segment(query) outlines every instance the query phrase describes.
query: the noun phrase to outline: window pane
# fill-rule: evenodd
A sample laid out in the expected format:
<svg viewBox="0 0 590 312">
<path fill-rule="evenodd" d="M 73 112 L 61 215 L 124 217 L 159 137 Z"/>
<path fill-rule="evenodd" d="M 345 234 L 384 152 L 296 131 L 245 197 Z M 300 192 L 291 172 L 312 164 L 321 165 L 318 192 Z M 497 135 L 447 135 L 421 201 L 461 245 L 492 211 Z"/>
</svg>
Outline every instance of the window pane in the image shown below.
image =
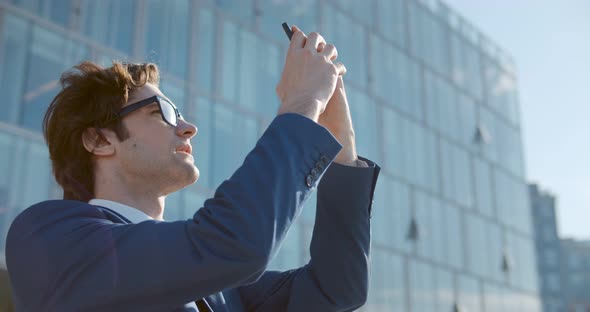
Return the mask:
<svg viewBox="0 0 590 312">
<path fill-rule="evenodd" d="M 199 97 L 196 100 L 196 106 L 192 111 L 196 113 L 186 117 L 189 121 L 194 121 L 198 129 L 196 136 L 192 140 L 193 150 L 193 154 L 196 166 L 199 168 L 200 176 L 197 184 L 201 185 L 206 188 L 214 188 L 212 177 L 212 173 L 213 169 L 211 161 L 214 152 L 211 142 L 214 133 L 215 133 L 212 122 L 212 118 L 211 103 L 209 99 Z"/>
<path fill-rule="evenodd" d="M 474 101 L 470 98 L 461 93 L 460 92 L 457 103 L 458 113 L 458 133 L 457 137 L 462 144 L 470 151 L 475 151 L 473 148 L 475 138 L 476 128 L 476 105 Z"/>
<path fill-rule="evenodd" d="M 166 198 L 166 203 L 164 213 L 164 220 L 169 221 L 174 221 L 184 219 L 184 211 L 182 203 L 182 193 L 185 192 L 185 188 L 183 190 L 171 193 Z"/>
<path fill-rule="evenodd" d="M 134 0 L 105 0 L 101 1 L 83 0 L 80 5 L 81 9 L 81 17 L 84 22 L 83 29 L 84 33 L 93 39 L 105 45 L 116 49 L 128 54 L 132 53 L 135 18 L 136 5 Z"/>
<path fill-rule="evenodd" d="M 197 20 L 198 28 L 196 36 L 198 37 L 196 66 L 197 78 L 197 86 L 204 90 L 211 91 L 213 81 L 214 77 L 213 73 L 214 69 L 215 39 L 216 34 L 215 17 L 213 13 L 207 8 L 199 7 Z"/>
<path fill-rule="evenodd" d="M 455 303 L 454 294 L 453 278 L 452 273 L 441 269 L 436 271 L 436 276 L 437 284 L 436 282 L 437 290 L 437 311 L 452 311 L 453 304 Z"/>
<path fill-rule="evenodd" d="M 444 204 L 443 206 L 444 208 L 448 233 L 448 239 L 447 243 L 448 249 L 448 264 L 456 269 L 462 269 L 464 264 L 463 249 L 463 238 L 464 238 L 460 213 L 457 207 L 449 204 Z"/>
<path fill-rule="evenodd" d="M 349 102 L 350 112 L 352 117 L 355 133 L 357 148 L 357 153 L 362 156 L 372 160 L 377 163 L 381 163 L 380 157 L 379 136 L 377 127 L 378 123 L 378 116 L 376 103 L 366 94 L 351 87 L 346 87 L 346 91 Z"/>
<path fill-rule="evenodd" d="M 72 0 L 12 0 L 11 2 L 16 5 L 28 11 L 30 11 L 40 16 L 48 19 L 62 26 L 68 26 L 69 22 L 70 13 Z"/>
<path fill-rule="evenodd" d="M 368 300 L 363 310 L 374 312 L 407 311 L 406 302 L 406 288 L 403 277 L 405 271 L 403 259 L 396 255 L 385 250 L 376 248 L 372 250 L 371 263 L 371 270 Z"/>
<path fill-rule="evenodd" d="M 420 58 L 436 70 L 440 74 L 447 77 L 449 72 L 449 35 L 447 29 L 442 22 L 421 5 L 414 1 L 408 2 L 408 4 L 411 32 L 412 53 Z"/>
<path fill-rule="evenodd" d="M 475 179 L 476 197 L 476 206 L 479 211 L 483 214 L 487 216 L 494 216 L 493 206 L 492 183 L 492 179 L 490 167 L 488 163 L 479 159 L 480 158 L 474 158 Z"/>
<path fill-rule="evenodd" d="M 12 136 L 2 132 L 0 132 L 0 172 L 5 173 L 0 176 L 0 251 L 4 251 L 6 239 L 6 234 L 9 227 L 9 220 L 13 214 L 12 210 L 14 209 L 10 204 L 10 189 L 13 183 L 12 180 L 13 173 L 11 169 L 11 165 L 13 154 L 13 150 L 14 140 Z"/>
<path fill-rule="evenodd" d="M 248 26 L 253 24 L 254 20 L 254 5 L 253 0 L 214 0 L 216 6 L 226 14 L 230 15 L 234 18 L 236 18 L 246 23 Z"/>
<path fill-rule="evenodd" d="M 438 234 L 433 231 L 434 228 L 433 223 L 436 221 L 432 219 L 433 214 L 430 197 L 422 192 L 416 191 L 415 193 L 415 212 L 419 233 L 419 237 L 416 243 L 416 250 L 418 255 L 427 259 L 435 259 L 434 240 L 434 236 Z"/>
<path fill-rule="evenodd" d="M 486 158 L 494 163 L 498 163 L 498 146 L 499 142 L 504 139 L 497 133 L 497 125 L 496 117 L 487 109 L 481 107 L 480 112 L 480 119 L 479 126 L 484 128 L 488 133 L 490 140 L 484 144 L 479 144 L 483 150 L 483 152 Z"/>
<path fill-rule="evenodd" d="M 161 64 L 162 70 L 170 73 L 181 79 L 185 79 L 187 74 L 188 54 L 189 32 L 190 20 L 189 15 L 191 6 L 188 0 L 175 0 L 171 1 L 155 0 L 149 0 L 146 4 L 147 8 L 145 18 L 145 55 L 147 60 Z"/>
<path fill-rule="evenodd" d="M 338 5 L 343 9 L 366 24 L 371 24 L 373 15 L 372 14 L 373 0 L 369 0 L 361 2 L 356 0 L 339 0 Z"/>
<path fill-rule="evenodd" d="M 477 216 L 469 214 L 465 214 L 467 234 L 466 236 L 468 257 L 470 266 L 469 267 L 471 272 L 479 276 L 487 276 L 488 262 L 490 258 L 488 253 L 489 247 L 487 240 L 487 231 L 488 225 L 484 220 Z"/>
<path fill-rule="evenodd" d="M 463 307 L 467 311 L 481 311 L 482 309 L 481 295 L 479 287 L 479 284 L 476 279 L 470 277 L 464 276 L 460 276 L 458 279 L 458 299 L 459 305 Z"/>
<path fill-rule="evenodd" d="M 232 111 L 220 104 L 216 104 L 213 108 L 214 114 L 214 122 L 212 130 L 214 131 L 212 143 L 213 145 L 213 185 L 215 188 L 225 180 L 229 178 L 238 167 L 238 165 L 234 160 L 233 154 L 236 152 L 235 148 L 236 138 L 234 137 L 233 124 L 234 119 Z"/>
<path fill-rule="evenodd" d="M 326 27 L 323 35 L 327 42 L 333 43 L 338 48 L 338 60 L 346 66 L 347 70 L 346 79 L 352 81 L 362 88 L 366 87 L 367 83 L 367 68 L 366 63 L 367 59 L 366 50 L 366 46 L 368 42 L 366 39 L 366 29 L 359 24 L 352 21 L 339 11 L 330 6 L 326 5 L 325 11 L 326 13 L 324 22 Z"/>
<path fill-rule="evenodd" d="M 288 21 L 289 25 L 297 25 L 301 30 L 307 34 L 313 31 L 320 31 L 317 22 L 317 0 L 280 1 L 274 0 L 260 0 L 258 5 L 260 9 L 260 30 L 279 42 L 284 42 L 286 47 L 288 40 L 281 26 L 283 22 Z"/>
<path fill-rule="evenodd" d="M 430 265 L 416 261 L 410 261 L 409 263 L 410 271 L 409 269 L 410 277 L 410 286 L 409 284 L 412 310 L 414 312 L 430 312 L 435 311 L 436 307 L 437 294 L 436 289 L 434 286 L 434 273 Z"/>
<path fill-rule="evenodd" d="M 54 97 L 61 88 L 59 84 L 60 77 L 63 72 L 72 68 L 72 66 L 90 58 L 88 47 L 80 42 L 65 39 L 63 34 L 50 32 L 38 26 L 34 26 L 33 31 L 33 38 L 30 49 L 26 88 L 23 98 L 24 109 L 22 115 L 22 122 L 25 127 L 35 130 L 40 130 L 42 125 L 42 120 L 47 108 Z M 55 49 L 52 51 L 43 49 Z"/>
<path fill-rule="evenodd" d="M 208 197 L 203 194 L 199 192 L 193 187 L 190 187 L 183 191 L 184 199 L 184 210 L 183 208 L 184 214 L 183 219 L 191 218 L 200 208 L 204 206 L 204 202 Z"/>
<path fill-rule="evenodd" d="M 385 160 L 383 166 L 384 169 L 399 177 L 403 176 L 403 172 L 405 164 L 404 161 L 403 146 L 402 141 L 404 137 L 401 131 L 401 119 L 399 115 L 391 109 L 387 108 L 383 108 L 383 136 Z"/>
<path fill-rule="evenodd" d="M 405 1 L 401 0 L 377 0 L 377 20 L 379 21 L 378 26 L 379 31 L 387 38 L 393 41 L 402 47 L 406 46 L 405 39 L 405 31 L 406 27 L 405 22 Z"/>
<path fill-rule="evenodd" d="M 257 125 L 254 119 L 248 117 L 237 113 L 222 105 L 218 104 L 214 106 L 214 138 L 212 142 L 214 153 L 213 157 L 214 163 L 214 176 L 213 185 L 216 187 L 223 181 L 231 176 L 238 168 L 242 164 L 247 153 L 253 149 L 258 138 L 258 132 Z"/>
<path fill-rule="evenodd" d="M 439 174 L 440 170 L 438 141 L 436 135 L 430 131 L 425 129 L 425 159 L 425 164 L 423 165 L 425 174 L 426 186 L 429 190 L 436 193 L 440 193 Z"/>
<path fill-rule="evenodd" d="M 221 65 L 221 79 L 219 80 L 221 93 L 225 99 L 235 102 L 237 101 L 237 85 L 235 77 L 240 73 L 237 72 L 238 44 L 238 29 L 236 25 L 228 21 L 224 21 L 222 31 L 223 40 L 222 55 L 223 61 Z"/>
<path fill-rule="evenodd" d="M 382 100 L 419 120 L 423 119 L 422 98 L 422 83 L 420 67 L 403 53 L 391 44 L 374 35 L 370 37 L 371 51 L 370 57 L 371 73 L 371 85 L 373 90 Z"/>
<path fill-rule="evenodd" d="M 478 99 L 482 99 L 482 82 L 481 65 L 479 52 L 475 46 L 465 40 L 462 36 L 457 33 L 452 33 L 450 37 L 452 58 L 452 78 L 456 84 L 463 88 L 464 91 L 473 95 Z"/>
<path fill-rule="evenodd" d="M 279 107 L 279 102 L 274 90 L 274 87 L 280 78 L 279 59 L 279 55 L 278 46 L 272 44 L 256 36 L 254 33 L 246 31 L 240 31 L 240 57 L 238 73 L 239 81 L 238 99 L 240 104 L 251 111 L 258 113 L 270 119 L 274 117 Z"/>
<path fill-rule="evenodd" d="M 392 222 L 398 221 L 393 218 L 393 213 L 394 209 L 400 209 L 400 207 L 395 207 L 389 194 L 393 187 L 391 178 L 385 176 L 379 177 L 379 183 L 376 184 L 374 192 L 371 222 L 372 241 L 376 244 L 385 245 L 391 245 L 394 236 L 391 231 L 392 227 L 391 226 Z"/>
<path fill-rule="evenodd" d="M 23 84 L 25 80 L 25 64 L 27 52 L 27 40 L 29 32 L 29 28 L 28 23 L 24 20 L 9 14 L 4 14 L 3 30 L 11 29 L 8 31 L 4 31 L 2 42 L 3 51 L 0 55 L 2 56 L 0 63 L 0 91 L 3 95 L 3 99 L 0 103 L 0 108 L 3 112 L 0 116 L 0 121 L 4 121 L 12 123 L 17 123 L 19 116 L 19 108 L 21 105 L 21 97 L 23 90 Z"/>
</svg>

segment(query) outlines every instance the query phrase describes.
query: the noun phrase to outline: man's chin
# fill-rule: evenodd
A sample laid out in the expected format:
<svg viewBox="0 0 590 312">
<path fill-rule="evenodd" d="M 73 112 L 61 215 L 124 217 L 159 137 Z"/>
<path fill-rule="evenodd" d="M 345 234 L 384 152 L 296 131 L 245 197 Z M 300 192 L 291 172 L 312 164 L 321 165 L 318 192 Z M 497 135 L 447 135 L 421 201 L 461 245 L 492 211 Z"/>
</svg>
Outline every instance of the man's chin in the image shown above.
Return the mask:
<svg viewBox="0 0 590 312">
<path fill-rule="evenodd" d="M 194 163 L 191 163 L 189 168 L 186 169 L 187 179 L 187 185 L 193 184 L 197 181 L 200 176 L 200 172 L 199 170 Z"/>
</svg>

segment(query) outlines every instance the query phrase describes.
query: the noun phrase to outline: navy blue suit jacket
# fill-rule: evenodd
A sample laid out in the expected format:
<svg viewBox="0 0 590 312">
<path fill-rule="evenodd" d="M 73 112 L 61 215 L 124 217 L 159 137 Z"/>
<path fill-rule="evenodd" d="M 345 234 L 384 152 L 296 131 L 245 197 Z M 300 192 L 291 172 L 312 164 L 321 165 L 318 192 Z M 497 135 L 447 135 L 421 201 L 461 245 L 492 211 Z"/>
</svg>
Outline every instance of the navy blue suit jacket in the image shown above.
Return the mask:
<svg viewBox="0 0 590 312">
<path fill-rule="evenodd" d="M 368 160 L 369 168 L 351 167 L 330 163 L 342 147 L 327 130 L 306 118 L 293 113 L 276 117 L 238 170 L 216 190 L 214 197 L 207 200 L 191 219 L 171 222 L 149 221 L 132 224 L 108 209 L 82 202 L 61 200 L 47 201 L 29 207 L 13 221 L 7 237 L 6 258 L 17 311 L 195 311 L 184 304 L 197 300 L 213 311 L 351 311 L 363 304 L 366 299 L 368 284 L 368 259 L 370 243 L 369 219 L 373 192 L 380 168 Z M 266 269 L 306 199 L 317 185 L 318 190 L 317 213 L 311 248 L 311 259 L 305 267 L 285 272 L 273 272 Z"/>
</svg>

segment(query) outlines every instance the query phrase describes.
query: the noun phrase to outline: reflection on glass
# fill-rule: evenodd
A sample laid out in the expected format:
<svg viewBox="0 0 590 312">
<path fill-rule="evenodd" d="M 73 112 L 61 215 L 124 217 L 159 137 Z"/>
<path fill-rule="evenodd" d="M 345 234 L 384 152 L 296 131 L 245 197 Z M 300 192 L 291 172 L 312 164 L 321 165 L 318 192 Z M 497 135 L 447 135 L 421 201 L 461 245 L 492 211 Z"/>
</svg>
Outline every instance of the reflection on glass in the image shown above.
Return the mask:
<svg viewBox="0 0 590 312">
<path fill-rule="evenodd" d="M 48 19 L 62 26 L 68 26 L 72 7 L 72 0 L 30 0 L 26 1 L 20 0 L 8 0 L 18 6 L 28 11 L 30 11 L 40 16 Z"/>
<path fill-rule="evenodd" d="M 184 212 L 182 200 L 182 194 L 185 190 L 180 191 L 169 194 L 166 198 L 166 204 L 163 218 L 167 221 L 174 221 L 183 219 L 184 215 Z"/>
<path fill-rule="evenodd" d="M 436 279 L 437 306 L 437 311 L 452 311 L 453 304 L 455 303 L 454 294 L 453 276 L 452 273 L 443 269 L 435 269 Z"/>
<path fill-rule="evenodd" d="M 434 273 L 431 266 L 425 263 L 418 261 L 409 262 L 410 285 L 409 286 L 411 289 L 410 294 L 412 311 L 425 312 L 434 311 L 436 307 L 437 294 L 436 289 L 434 286 Z"/>
<path fill-rule="evenodd" d="M 346 78 L 363 88 L 367 85 L 368 76 L 366 63 L 367 59 L 366 50 L 366 46 L 369 42 L 366 39 L 366 29 L 358 23 L 353 22 L 342 13 L 326 4 L 325 7 L 325 14 L 324 19 L 325 29 L 322 34 L 327 41 L 332 43 L 338 48 L 338 60 L 346 65 L 347 71 Z"/>
<path fill-rule="evenodd" d="M 362 156 L 370 159 L 377 163 L 381 163 L 380 156 L 378 125 L 378 118 L 377 107 L 374 101 L 366 94 L 351 87 L 346 87 L 346 91 L 349 102 L 350 111 L 353 119 L 354 125 L 357 148 L 357 153 Z"/>
<path fill-rule="evenodd" d="M 4 22 L 2 26 L 3 30 L 10 29 L 10 31 L 4 31 L 2 42 L 3 51 L 0 55 L 0 93 L 4 96 L 0 104 L 0 108 L 3 112 L 0 115 L 0 121 L 13 123 L 17 123 L 19 115 L 19 110 L 23 88 L 23 83 L 25 80 L 25 66 L 27 46 L 27 40 L 29 29 L 29 25 L 25 20 L 9 14 L 3 14 Z"/>
<path fill-rule="evenodd" d="M 248 31 L 240 31 L 240 50 L 238 75 L 239 79 L 238 100 L 241 105 L 252 111 L 269 118 L 273 118 L 277 111 L 279 106 L 277 97 L 274 90 L 274 86 L 278 83 L 280 77 L 279 60 L 279 51 L 278 46 L 271 44 Z"/>
<path fill-rule="evenodd" d="M 260 20 L 260 30 L 266 34 L 279 42 L 284 42 L 286 46 L 288 41 L 280 25 L 284 22 L 288 22 L 289 25 L 297 25 L 301 30 L 307 34 L 313 31 L 319 31 L 316 21 L 317 4 L 317 0 L 300 0 L 296 1 L 272 0 L 260 0 L 258 5 L 260 9 L 259 22 Z"/>
<path fill-rule="evenodd" d="M 476 279 L 466 276 L 460 275 L 458 278 L 458 301 L 459 305 L 463 307 L 467 311 L 481 311 L 482 304 L 481 299 L 481 295 L 478 281 Z"/>
<path fill-rule="evenodd" d="M 184 201 L 183 206 L 183 214 L 182 219 L 192 218 L 195 213 L 203 206 L 205 201 L 208 197 L 203 194 L 197 190 L 194 185 L 183 190 L 183 197 Z"/>
<path fill-rule="evenodd" d="M 406 47 L 405 38 L 405 33 L 406 29 L 405 20 L 405 1 L 401 0 L 377 0 L 376 3 L 377 8 L 376 13 L 377 13 L 376 20 L 378 20 L 378 30 L 387 38 L 394 41 L 397 44 L 402 47 Z"/>
<path fill-rule="evenodd" d="M 215 39 L 216 31 L 214 14 L 207 8 L 199 7 L 197 20 L 198 24 L 197 37 L 197 57 L 196 62 L 197 82 L 197 86 L 204 90 L 211 91 L 213 81 L 214 77 L 213 73 L 214 69 L 214 61 Z"/>
<path fill-rule="evenodd" d="M 146 60 L 161 65 L 162 70 L 170 73 L 181 79 L 185 79 L 187 72 L 189 42 L 190 20 L 189 16 L 191 5 L 188 0 L 175 0 L 171 1 L 157 0 L 148 0 L 146 4 L 145 26 L 145 42 L 144 51 Z"/>
<path fill-rule="evenodd" d="M 366 304 L 363 308 L 363 311 L 379 312 L 400 311 L 407 311 L 406 300 L 406 292 L 407 288 L 404 282 L 404 273 L 405 271 L 403 259 L 392 253 L 382 249 L 376 248 L 372 250 L 370 281 L 368 299 Z"/>
<path fill-rule="evenodd" d="M 229 15 L 231 19 L 237 18 L 241 21 L 247 25 L 251 25 L 254 20 L 254 0 L 213 0 L 216 6 L 224 12 L 222 13 Z"/>
<path fill-rule="evenodd" d="M 195 160 L 195 165 L 199 168 L 200 174 L 199 180 L 196 183 L 203 186 L 205 188 L 212 188 L 214 187 L 212 179 L 213 174 L 212 171 L 211 156 L 214 152 L 211 142 L 213 133 L 212 115 L 211 104 L 210 100 L 200 97 L 196 101 L 196 108 L 189 110 L 193 113 L 185 118 L 191 121 L 195 121 L 198 131 L 191 141 L 193 148 L 193 156 Z"/>
<path fill-rule="evenodd" d="M 219 80 L 221 93 L 225 99 L 235 102 L 237 101 L 237 81 L 236 77 L 238 73 L 237 61 L 238 55 L 238 29 L 236 25 L 228 21 L 224 21 L 222 28 L 223 35 L 222 44 L 222 52 L 221 52 L 223 61 L 221 65 L 221 79 Z"/>
<path fill-rule="evenodd" d="M 213 147 L 213 173 L 214 179 L 213 184 L 216 188 L 223 180 L 228 179 L 243 162 L 246 155 L 253 149 L 258 138 L 258 132 L 256 120 L 233 111 L 228 108 L 218 104 L 214 106 L 214 137 L 212 141 Z"/>
<path fill-rule="evenodd" d="M 121 51 L 127 54 L 131 54 L 134 40 L 133 36 L 135 20 L 135 0 L 105 0 L 99 1 L 87 0 L 83 0 L 80 4 L 81 19 L 85 21 L 83 27 L 84 33 L 93 39 L 105 45 Z"/>
<path fill-rule="evenodd" d="M 22 97 L 23 110 L 21 114 L 21 123 L 26 127 L 31 129 L 40 131 L 43 117 L 47 108 L 60 88 L 59 83 L 59 78 L 63 71 L 70 68 L 76 63 L 84 59 L 88 59 L 88 50 L 86 46 L 75 41 L 65 40 L 65 35 L 56 32 L 50 31 L 40 26 L 33 26 L 31 46 L 30 46 L 26 78 L 26 88 Z"/>
<path fill-rule="evenodd" d="M 488 228 L 487 224 L 484 220 L 477 216 L 469 214 L 465 214 L 466 222 L 465 222 L 467 231 L 466 240 L 467 244 L 466 244 L 470 270 L 473 273 L 480 276 L 486 276 L 488 267 L 487 262 L 492 260 L 489 255 L 489 244 L 486 236 Z"/>
<path fill-rule="evenodd" d="M 448 249 L 447 256 L 447 263 L 455 269 L 462 269 L 464 264 L 463 249 L 463 239 L 464 237 L 462 229 L 462 224 L 460 212 L 457 207 L 446 203 L 441 207 L 444 207 L 448 236 L 447 245 Z"/>
</svg>

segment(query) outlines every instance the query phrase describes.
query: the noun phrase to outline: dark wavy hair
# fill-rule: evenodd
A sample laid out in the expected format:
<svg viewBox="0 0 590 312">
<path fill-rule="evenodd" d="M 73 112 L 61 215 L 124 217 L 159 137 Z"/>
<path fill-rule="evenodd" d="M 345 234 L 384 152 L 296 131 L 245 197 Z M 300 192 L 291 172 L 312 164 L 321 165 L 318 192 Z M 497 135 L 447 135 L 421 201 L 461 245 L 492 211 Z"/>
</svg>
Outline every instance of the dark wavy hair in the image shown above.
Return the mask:
<svg viewBox="0 0 590 312">
<path fill-rule="evenodd" d="M 94 188 L 95 178 L 93 156 L 83 145 L 83 137 L 88 129 L 96 129 L 99 140 L 104 138 L 99 129 L 112 129 L 120 140 L 128 139 L 128 131 L 117 117 L 117 113 L 128 100 L 129 94 L 138 88 L 148 83 L 159 85 L 159 72 L 156 64 L 134 64 L 114 62 L 111 67 L 104 68 L 97 64 L 85 61 L 63 73 L 60 79 L 61 89 L 49 106 L 43 121 L 43 132 L 49 151 L 54 177 L 64 190 L 63 199 L 87 201 L 94 197 Z"/>
</svg>

